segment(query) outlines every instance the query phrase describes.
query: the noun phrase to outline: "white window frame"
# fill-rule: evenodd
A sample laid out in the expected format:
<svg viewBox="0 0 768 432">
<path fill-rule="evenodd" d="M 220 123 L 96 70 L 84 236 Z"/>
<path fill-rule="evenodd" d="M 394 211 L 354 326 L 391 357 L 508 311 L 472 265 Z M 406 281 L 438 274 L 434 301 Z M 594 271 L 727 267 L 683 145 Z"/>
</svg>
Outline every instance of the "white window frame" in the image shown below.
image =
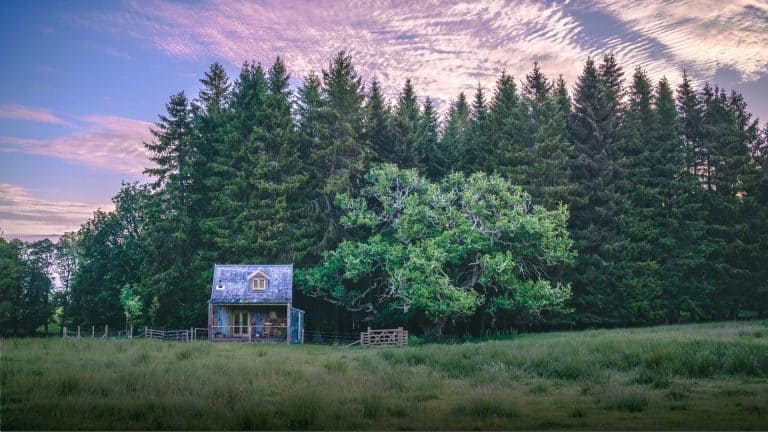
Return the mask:
<svg viewBox="0 0 768 432">
<path fill-rule="evenodd" d="M 267 279 L 258 277 L 255 277 L 251 279 L 251 290 L 254 291 L 265 291 L 267 287 Z"/>
</svg>

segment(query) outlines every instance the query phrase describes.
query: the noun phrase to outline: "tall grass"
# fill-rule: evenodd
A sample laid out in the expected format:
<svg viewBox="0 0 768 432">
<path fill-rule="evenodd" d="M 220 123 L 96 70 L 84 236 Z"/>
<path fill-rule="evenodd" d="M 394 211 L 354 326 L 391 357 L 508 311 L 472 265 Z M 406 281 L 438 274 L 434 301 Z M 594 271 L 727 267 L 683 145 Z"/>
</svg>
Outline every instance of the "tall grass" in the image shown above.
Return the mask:
<svg viewBox="0 0 768 432">
<path fill-rule="evenodd" d="M 374 350 L 310 346 L 223 344 L 144 341 L 11 339 L 0 341 L 0 429 L 219 429 L 254 430 L 289 429 L 533 429 L 552 428 L 623 429 L 768 429 L 768 324 L 760 321 L 631 329 L 520 335 L 503 340 L 446 345 L 428 344 L 408 348 Z"/>
</svg>

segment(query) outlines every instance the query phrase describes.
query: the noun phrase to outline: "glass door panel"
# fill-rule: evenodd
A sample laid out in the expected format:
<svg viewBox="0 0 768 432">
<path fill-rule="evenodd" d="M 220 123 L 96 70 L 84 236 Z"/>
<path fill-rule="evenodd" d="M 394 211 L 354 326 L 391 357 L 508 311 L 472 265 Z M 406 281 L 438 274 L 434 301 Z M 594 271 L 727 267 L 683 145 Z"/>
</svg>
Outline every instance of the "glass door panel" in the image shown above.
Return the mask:
<svg viewBox="0 0 768 432">
<path fill-rule="evenodd" d="M 249 332 L 248 331 L 249 315 L 248 311 L 235 311 L 233 314 L 233 336 L 247 336 Z"/>
</svg>

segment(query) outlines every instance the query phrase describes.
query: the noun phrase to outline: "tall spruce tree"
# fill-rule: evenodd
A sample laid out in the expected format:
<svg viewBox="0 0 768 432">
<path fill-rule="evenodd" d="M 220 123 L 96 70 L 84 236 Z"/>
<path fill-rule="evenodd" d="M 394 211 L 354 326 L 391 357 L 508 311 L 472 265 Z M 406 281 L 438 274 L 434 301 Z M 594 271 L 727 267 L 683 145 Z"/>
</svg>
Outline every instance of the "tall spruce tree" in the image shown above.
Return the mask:
<svg viewBox="0 0 768 432">
<path fill-rule="evenodd" d="M 394 150 L 393 159 L 386 161 L 392 163 L 402 168 L 417 168 L 421 164 L 419 148 L 422 148 L 422 142 L 425 138 L 424 133 L 424 129 L 421 125 L 421 113 L 419 108 L 416 94 L 410 79 L 407 79 L 399 98 L 393 118 L 392 136 L 392 140 L 394 144 Z"/>
<path fill-rule="evenodd" d="M 229 79 L 223 67 L 219 62 L 213 63 L 200 81 L 203 86 L 199 93 L 198 99 L 206 115 L 211 118 L 217 118 L 226 104 L 230 87 Z"/>
<path fill-rule="evenodd" d="M 471 127 L 467 143 L 466 156 L 466 166 L 465 170 L 468 172 L 485 172 L 487 167 L 491 165 L 491 162 L 487 160 L 488 155 L 484 154 L 485 150 L 492 146 L 491 142 L 493 138 L 489 132 L 488 125 L 488 104 L 482 86 L 478 82 L 471 106 Z"/>
<path fill-rule="evenodd" d="M 303 258 L 304 250 L 311 242 L 302 228 L 299 217 L 302 212 L 299 204 L 304 183 L 308 180 L 303 171 L 292 117 L 288 74 L 282 60 L 278 56 L 266 75 L 266 89 L 259 119 L 247 139 L 252 145 L 247 164 L 243 168 L 248 187 L 251 191 L 251 201 L 245 207 L 245 212 L 238 217 L 240 231 L 247 239 L 249 250 L 241 259 L 251 262 L 272 262 L 289 263 Z"/>
<path fill-rule="evenodd" d="M 318 90 L 322 102 L 317 113 L 313 113 L 312 123 L 313 135 L 310 145 L 305 145 L 309 159 L 307 166 L 311 169 L 309 189 L 315 203 L 315 219 L 322 233 L 317 245 L 323 250 L 333 248 L 344 236 L 343 228 L 338 224 L 339 212 L 334 203 L 336 194 L 355 191 L 358 187 L 373 155 L 366 142 L 363 126 L 364 113 L 363 104 L 365 97 L 362 81 L 355 69 L 350 55 L 342 50 L 334 56 L 327 69 L 322 71 L 322 79 Z M 311 95 L 311 91 L 308 87 L 301 98 Z M 307 123 L 301 127 L 305 130 L 311 125 Z"/>
<path fill-rule="evenodd" d="M 488 130 L 493 139 L 485 141 L 486 147 L 482 148 L 484 171 L 489 172 L 496 171 L 508 179 L 514 184 L 522 185 L 526 178 L 526 165 L 530 159 L 530 155 L 524 146 L 522 132 L 525 122 L 525 111 L 518 94 L 516 85 L 513 77 L 503 72 L 497 81 L 493 99 L 490 104 L 488 118 Z"/>
<path fill-rule="evenodd" d="M 220 153 L 230 112 L 228 107 L 231 85 L 228 77 L 222 65 L 217 62 L 213 63 L 200 81 L 202 85 L 197 99 L 192 105 L 193 126 L 197 133 L 195 142 L 198 154 L 193 171 L 193 184 L 191 212 L 193 245 L 193 255 L 189 272 L 190 278 L 196 285 L 205 286 L 205 281 L 210 280 L 213 264 L 218 261 L 218 249 L 215 244 L 215 229 L 217 218 L 221 216 L 213 205 L 216 196 L 226 182 L 226 178 L 215 164 L 224 160 Z"/>
<path fill-rule="evenodd" d="M 614 267 L 614 277 L 625 301 L 622 306 L 626 323 L 657 322 L 663 318 L 663 312 L 660 303 L 661 286 L 659 282 L 659 271 L 663 260 L 660 242 L 663 238 L 660 210 L 664 202 L 659 178 L 652 175 L 652 163 L 658 163 L 659 145 L 655 132 L 658 125 L 657 113 L 654 108 L 652 83 L 645 72 L 639 66 L 635 71 L 628 92 L 628 102 L 618 134 L 614 155 L 616 170 L 616 191 L 620 194 L 624 204 L 617 213 L 618 228 L 623 239 L 623 247 Z"/>
<path fill-rule="evenodd" d="M 656 123 L 651 130 L 653 147 L 648 160 L 649 178 L 658 202 L 648 204 L 655 209 L 653 224 L 659 236 L 653 246 L 658 265 L 657 278 L 662 290 L 661 297 L 665 322 L 677 322 L 703 319 L 703 307 L 708 301 L 712 286 L 702 276 L 705 272 L 707 246 L 704 240 L 704 216 L 701 210 L 701 196 L 703 192 L 695 175 L 689 168 L 688 153 L 682 137 L 682 119 L 677 112 L 675 98 L 666 78 L 662 78 L 657 85 L 654 110 Z"/>
<path fill-rule="evenodd" d="M 296 113 L 298 118 L 298 136 L 300 153 L 302 157 L 302 164 L 308 175 L 308 180 L 305 184 L 303 194 L 305 198 L 305 213 L 310 219 L 309 224 L 315 231 L 315 244 L 307 249 L 305 261 L 314 264 L 319 260 L 325 245 L 333 242 L 333 233 L 329 232 L 327 228 L 331 222 L 328 218 L 330 211 L 328 197 L 323 193 L 325 166 L 325 160 L 317 158 L 315 152 L 325 146 L 324 141 L 329 134 L 328 130 L 329 126 L 327 103 L 322 94 L 322 81 L 314 72 L 304 78 L 304 84 L 297 91 L 298 96 Z"/>
<path fill-rule="evenodd" d="M 212 204 L 216 212 L 216 218 L 210 222 L 210 230 L 213 234 L 213 241 L 219 252 L 219 259 L 225 262 L 242 262 L 252 254 L 253 248 L 249 238 L 244 233 L 244 229 L 253 222 L 251 213 L 257 202 L 256 191 L 251 184 L 253 173 L 259 173 L 266 163 L 263 157 L 263 144 L 260 140 L 260 129 L 263 125 L 265 100 L 267 96 L 267 85 L 265 73 L 261 65 L 245 62 L 232 89 L 230 105 L 221 140 L 218 144 L 212 170 L 220 180 L 218 193 L 214 195 Z"/>
<path fill-rule="evenodd" d="M 201 167 L 199 149 L 201 140 L 194 127 L 191 108 L 184 92 L 172 96 L 166 107 L 167 115 L 162 115 L 152 132 L 156 140 L 145 145 L 152 155 L 150 159 L 157 165 L 144 171 L 157 178 L 152 185 L 154 192 L 148 200 L 144 215 L 150 222 L 145 238 L 156 246 L 144 254 L 144 266 L 149 276 L 141 282 L 160 299 L 160 306 L 167 324 L 191 321 L 193 316 L 200 316 L 201 312 L 186 315 L 191 309 L 177 306 L 197 303 L 200 292 L 189 281 L 188 271 L 196 245 L 197 232 L 193 204 L 198 181 L 202 181 L 196 170 Z"/>
<path fill-rule="evenodd" d="M 459 172 L 468 171 L 467 154 L 471 132 L 471 116 L 470 109 L 465 94 L 462 92 L 452 104 L 448 113 L 443 133 L 440 142 L 440 159 L 436 164 L 438 176 L 443 177 L 452 172 Z"/>
<path fill-rule="evenodd" d="M 746 208 L 744 200 L 748 192 L 744 186 L 752 182 L 749 178 L 754 172 L 750 166 L 750 149 L 758 138 L 757 125 L 746 111 L 742 96 L 733 92 L 729 97 L 724 90 L 705 85 L 701 97 L 703 104 L 702 127 L 702 146 L 705 151 L 706 166 L 704 181 L 708 191 L 706 201 L 708 237 L 712 244 L 710 277 L 716 284 L 713 315 L 718 318 L 736 319 L 741 311 L 752 309 L 752 304 L 748 298 L 755 285 L 751 278 L 750 259 L 743 259 L 750 255 L 750 244 L 755 240 L 747 234 L 749 230 L 748 219 L 741 214 Z"/>
<path fill-rule="evenodd" d="M 440 175 L 440 161 L 442 160 L 441 149 L 439 145 L 438 128 L 438 119 L 431 99 L 427 97 L 424 102 L 422 113 L 420 120 L 420 126 L 423 130 L 424 138 L 421 142 L 421 147 L 419 150 L 419 158 L 421 162 L 422 171 L 427 178 L 434 179 Z"/>
<path fill-rule="evenodd" d="M 384 99 L 378 80 L 374 77 L 372 81 L 365 105 L 364 130 L 364 134 L 367 146 L 371 149 L 373 160 L 377 162 L 393 162 L 395 158 L 395 150 L 391 132 L 391 112 Z"/>
<path fill-rule="evenodd" d="M 567 202 L 570 167 L 571 145 L 567 139 L 567 117 L 570 112 L 568 95 L 563 81 L 560 95 L 556 92 L 552 82 L 545 77 L 535 62 L 532 71 L 527 75 L 523 85 L 522 102 L 521 106 L 525 113 L 525 137 L 522 141 L 521 153 L 527 163 L 517 169 L 523 176 L 521 185 L 527 189 L 535 202 L 553 210 L 559 205 Z"/>
<path fill-rule="evenodd" d="M 570 274 L 574 293 L 573 304 L 576 310 L 575 319 L 583 325 L 605 324 L 614 325 L 623 322 L 623 299 L 617 294 L 617 287 L 612 277 L 614 264 L 618 252 L 619 242 L 616 231 L 615 220 L 618 197 L 614 189 L 614 168 L 609 146 L 612 141 L 617 118 L 616 88 L 610 88 L 608 83 L 614 81 L 612 76 L 600 73 L 591 57 L 586 63 L 575 87 L 574 108 L 569 123 L 570 133 L 574 146 L 574 160 L 572 174 L 573 193 L 570 199 L 571 216 L 569 220 L 569 227 L 578 256 Z"/>
</svg>

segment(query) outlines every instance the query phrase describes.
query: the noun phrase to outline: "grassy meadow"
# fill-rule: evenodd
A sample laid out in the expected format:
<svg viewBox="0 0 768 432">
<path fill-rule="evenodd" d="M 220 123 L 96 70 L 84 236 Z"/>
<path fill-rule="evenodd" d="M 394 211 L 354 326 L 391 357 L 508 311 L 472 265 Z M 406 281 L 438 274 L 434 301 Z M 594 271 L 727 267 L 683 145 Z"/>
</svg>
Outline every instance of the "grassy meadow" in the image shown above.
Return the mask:
<svg viewBox="0 0 768 432">
<path fill-rule="evenodd" d="M 430 344 L 399 349 L 370 349 L 342 347 L 192 343 L 131 340 L 8 339 L 0 341 L 0 429 L 218 429 L 569 429 L 768 429 L 768 322 L 755 321 L 629 329 L 520 335 L 503 340 L 448 345 Z"/>
</svg>

